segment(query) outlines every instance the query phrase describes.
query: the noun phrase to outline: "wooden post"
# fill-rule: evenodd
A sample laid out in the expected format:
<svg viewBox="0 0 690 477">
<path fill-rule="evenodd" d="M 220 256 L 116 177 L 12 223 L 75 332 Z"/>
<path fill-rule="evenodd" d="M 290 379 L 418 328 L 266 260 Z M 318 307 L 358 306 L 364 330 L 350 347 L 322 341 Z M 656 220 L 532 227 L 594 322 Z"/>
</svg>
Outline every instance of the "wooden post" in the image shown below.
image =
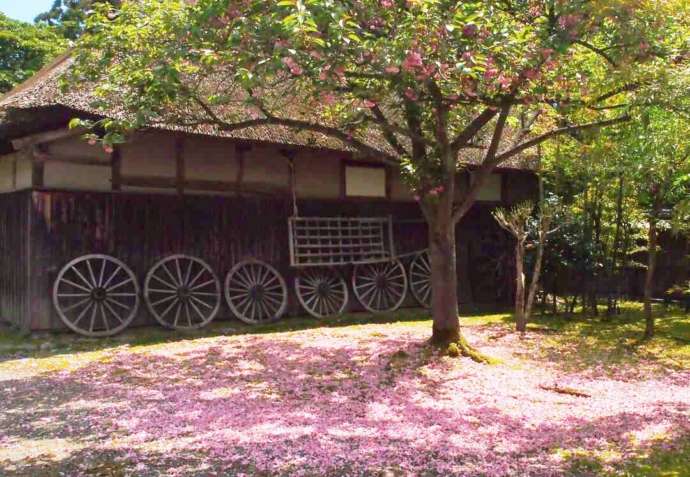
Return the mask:
<svg viewBox="0 0 690 477">
<path fill-rule="evenodd" d="M 179 195 L 184 195 L 185 179 L 186 181 L 185 174 L 184 149 L 184 136 L 176 136 L 175 141 L 175 151 L 176 173 L 176 188 Z"/>
<path fill-rule="evenodd" d="M 30 150 L 30 156 L 32 163 L 32 187 L 36 188 L 40 188 L 44 186 L 44 162 L 37 160 L 36 156 L 42 152 L 38 146 L 36 146 Z"/>
<path fill-rule="evenodd" d="M 17 187 L 17 163 L 18 159 L 17 159 L 16 155 L 15 155 L 12 160 L 12 191 L 16 191 Z"/>
<path fill-rule="evenodd" d="M 122 152 L 119 146 L 114 146 L 113 151 L 111 154 L 111 185 L 113 191 L 120 191 L 122 183 Z"/>
<path fill-rule="evenodd" d="M 235 183 L 238 194 L 241 194 L 245 171 L 245 154 L 251 149 L 250 145 L 239 143 L 235 143 L 235 155 L 237 162 L 237 166 L 238 166 Z"/>
<path fill-rule="evenodd" d="M 295 217 L 299 216 L 297 203 L 296 190 L 296 176 L 295 171 L 294 160 L 297 154 L 295 150 L 289 149 L 281 149 L 280 152 L 288 161 L 289 183 L 288 185 L 292 201 L 293 209 L 293 216 Z"/>
</svg>

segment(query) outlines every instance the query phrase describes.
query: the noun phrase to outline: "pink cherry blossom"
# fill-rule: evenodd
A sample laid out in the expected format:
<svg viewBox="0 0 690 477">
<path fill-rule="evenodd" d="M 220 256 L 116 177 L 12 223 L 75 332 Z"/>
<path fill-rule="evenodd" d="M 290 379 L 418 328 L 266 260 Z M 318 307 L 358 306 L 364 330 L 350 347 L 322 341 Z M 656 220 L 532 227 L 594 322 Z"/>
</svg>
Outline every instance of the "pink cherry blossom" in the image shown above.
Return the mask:
<svg viewBox="0 0 690 477">
<path fill-rule="evenodd" d="M 405 89 L 404 94 L 408 99 L 412 101 L 416 101 L 418 99 L 418 95 L 416 91 L 409 87 Z"/>
<path fill-rule="evenodd" d="M 418 51 L 414 50 L 410 51 L 403 62 L 402 66 L 405 71 L 413 71 L 423 66 L 422 56 Z"/>
<path fill-rule="evenodd" d="M 321 94 L 321 100 L 327 105 L 332 105 L 336 102 L 336 98 L 334 94 L 330 92 L 325 92 Z"/>
<path fill-rule="evenodd" d="M 471 23 L 464 26 L 462 32 L 463 36 L 467 38 L 474 38 L 478 33 L 478 29 L 477 25 Z"/>
<path fill-rule="evenodd" d="M 98 475 L 116 470 L 119 475 L 367 476 L 371 475 L 488 476 L 504 477 L 523 476 L 596 475 L 573 470 L 565 454 L 601 456 L 602 475 L 622 475 L 619 462 L 662 449 L 672 451 L 690 435 L 690 370 L 640 354 L 632 362 L 576 360 L 567 348 L 553 346 L 550 335 L 533 332 L 521 337 L 500 324 L 462 327 L 469 342 L 502 362 L 488 367 L 466 358 L 452 358 L 427 347 L 429 321 L 328 327 L 258 334 L 227 331 L 230 335 L 170 335 L 170 341 L 129 347 L 125 341 L 114 341 L 96 353 L 74 351 L 58 356 L 62 370 L 39 369 L 42 358 L 4 357 L 0 364 L 0 468 L 14 475 Z M 585 395 L 566 394 L 563 390 L 581 391 Z"/>
</svg>

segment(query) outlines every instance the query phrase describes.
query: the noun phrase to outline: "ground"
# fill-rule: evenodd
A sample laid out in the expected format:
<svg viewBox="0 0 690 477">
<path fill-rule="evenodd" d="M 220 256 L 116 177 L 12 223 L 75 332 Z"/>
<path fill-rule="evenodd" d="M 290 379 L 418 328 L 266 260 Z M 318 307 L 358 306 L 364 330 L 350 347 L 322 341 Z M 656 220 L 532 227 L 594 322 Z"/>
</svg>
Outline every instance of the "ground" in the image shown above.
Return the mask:
<svg viewBox="0 0 690 477">
<path fill-rule="evenodd" d="M 650 342 L 638 342 L 644 325 L 637 305 L 627 305 L 623 314 L 608 321 L 597 318 L 538 317 L 524 338 L 512 332 L 511 316 L 504 314 L 476 314 L 463 317 L 464 333 L 472 345 L 501 362 L 492 366 L 444 354 L 425 345 L 432 326 L 423 311 L 406 311 L 388 316 L 353 315 L 325 322 L 297 318 L 251 329 L 233 322 L 221 322 L 204 331 L 186 335 L 148 328 L 105 340 L 86 340 L 63 334 L 22 339 L 8 335 L 0 341 L 0 475 L 96 475 L 100 476 L 151 475 L 464 475 L 472 476 L 627 475 L 690 476 L 690 318 L 679 311 L 668 311 L 658 320 L 659 336 Z"/>
</svg>

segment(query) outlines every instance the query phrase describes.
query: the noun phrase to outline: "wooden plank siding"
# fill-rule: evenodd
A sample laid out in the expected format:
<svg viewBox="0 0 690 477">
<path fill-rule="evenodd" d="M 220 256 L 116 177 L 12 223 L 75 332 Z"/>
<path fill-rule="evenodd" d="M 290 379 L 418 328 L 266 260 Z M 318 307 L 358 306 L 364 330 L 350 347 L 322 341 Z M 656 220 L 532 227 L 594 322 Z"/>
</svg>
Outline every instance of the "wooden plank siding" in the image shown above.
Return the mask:
<svg viewBox="0 0 690 477">
<path fill-rule="evenodd" d="M 0 194 L 0 320 L 26 330 L 29 326 L 28 319 L 30 315 L 29 306 L 30 301 L 29 292 L 29 283 L 30 271 L 28 267 L 30 250 L 29 226 L 31 193 L 27 191 Z"/>
<path fill-rule="evenodd" d="M 186 253 L 206 260 L 222 280 L 229 269 L 240 260 L 252 257 L 273 264 L 287 280 L 290 291 L 290 312 L 298 312 L 298 306 L 291 287 L 295 270 L 290 268 L 286 220 L 292 212 L 292 204 L 288 197 L 270 198 L 246 195 L 231 197 L 161 195 L 148 193 L 125 193 L 39 190 L 23 193 L 28 214 L 8 213 L 18 210 L 8 195 L 0 195 L 0 210 L 16 221 L 25 216 L 31 221 L 14 225 L 13 229 L 30 228 L 30 240 L 11 239 L 2 253 L 5 260 L 26 254 L 26 242 L 32 244 L 27 266 L 32 273 L 27 283 L 17 276 L 18 264 L 10 265 L 2 282 L 8 296 L 14 296 L 3 309 L 6 314 L 31 318 L 31 329 L 59 329 L 63 326 L 52 308 L 51 297 L 52 285 L 61 267 L 73 258 L 90 253 L 110 254 L 122 260 L 131 267 L 142 283 L 147 271 L 158 260 L 172 253 Z M 426 227 L 416 204 L 384 200 L 368 201 L 305 200 L 298 203 L 301 216 L 393 216 L 395 243 L 398 254 L 425 248 L 427 241 Z M 498 234 L 502 233 L 491 218 L 488 207 L 479 205 L 459 224 L 458 264 L 460 277 L 459 289 L 462 301 L 493 301 L 502 295 L 497 290 L 506 288 L 491 282 L 493 276 L 479 279 L 476 270 L 483 268 L 471 262 L 488 229 Z M 133 325 L 153 323 L 143 305 Z M 21 289 L 28 288 L 30 310 L 22 312 Z M 224 306 L 218 318 L 228 318 L 231 312 Z M 481 283 L 484 289 L 478 290 L 473 283 Z M 502 255 L 508 258 L 510 249 Z"/>
</svg>

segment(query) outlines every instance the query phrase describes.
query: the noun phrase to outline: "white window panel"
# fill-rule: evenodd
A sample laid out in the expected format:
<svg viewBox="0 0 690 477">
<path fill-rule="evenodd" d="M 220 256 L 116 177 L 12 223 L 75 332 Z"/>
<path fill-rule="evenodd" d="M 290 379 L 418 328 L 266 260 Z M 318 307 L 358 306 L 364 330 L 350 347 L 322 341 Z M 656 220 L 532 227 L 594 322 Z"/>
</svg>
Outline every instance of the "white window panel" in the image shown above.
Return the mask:
<svg viewBox="0 0 690 477">
<path fill-rule="evenodd" d="M 345 190 L 346 196 L 355 197 L 386 197 L 386 169 L 379 167 L 355 166 L 345 166 Z"/>
</svg>

